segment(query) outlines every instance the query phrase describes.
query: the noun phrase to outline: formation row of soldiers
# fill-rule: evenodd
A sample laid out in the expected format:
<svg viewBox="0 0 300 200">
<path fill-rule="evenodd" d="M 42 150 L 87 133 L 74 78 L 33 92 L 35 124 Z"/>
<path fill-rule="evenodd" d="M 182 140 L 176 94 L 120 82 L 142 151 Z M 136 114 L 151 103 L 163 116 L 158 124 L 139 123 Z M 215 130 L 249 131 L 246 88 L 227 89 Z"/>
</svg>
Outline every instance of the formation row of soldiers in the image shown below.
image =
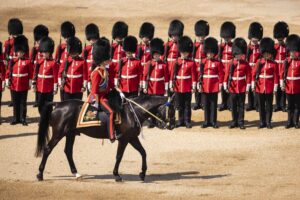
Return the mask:
<svg viewBox="0 0 300 200">
<path fill-rule="evenodd" d="M 232 113 L 232 121 L 230 128 L 238 127 L 244 130 L 244 112 L 246 94 L 248 93 L 248 106 L 246 110 L 258 109 L 260 120 L 259 128 L 272 128 L 273 97 L 276 93 L 276 104 L 275 111 L 287 109 L 285 104 L 287 96 L 288 121 L 286 128 L 294 127 L 299 129 L 300 89 L 300 62 L 299 58 L 300 44 L 299 36 L 293 34 L 289 35 L 288 25 L 284 22 L 277 22 L 274 27 L 274 38 L 278 41 L 275 45 L 274 40 L 268 37 L 263 37 L 263 27 L 259 22 L 250 23 L 248 38 L 249 44 L 242 38 L 235 38 L 236 28 L 234 24 L 228 21 L 223 23 L 220 30 L 221 42 L 209 36 L 209 24 L 202 19 L 195 24 L 195 34 L 196 38 L 194 42 L 187 36 L 183 36 L 184 24 L 178 20 L 172 20 L 168 29 L 169 40 L 165 43 L 159 38 L 154 38 L 155 28 L 153 24 L 146 22 L 142 24 L 139 34 L 140 42 L 133 36 L 128 35 L 128 25 L 120 20 L 113 25 L 110 58 L 106 68 L 112 79 L 109 83 L 120 88 L 126 97 L 132 97 L 144 93 L 151 95 L 171 95 L 175 93 L 177 107 L 179 115 L 176 127 L 185 126 L 191 129 L 191 105 L 192 93 L 195 93 L 196 101 L 195 110 L 203 107 L 205 118 L 202 128 L 210 126 L 218 129 L 217 118 L 217 109 L 218 93 L 221 92 L 222 102 L 219 111 L 230 109 Z M 88 24 L 85 29 L 86 39 L 90 44 L 83 44 L 75 35 L 75 27 L 71 22 L 67 21 L 61 24 L 61 38 L 54 55 L 54 41 L 48 36 L 49 30 L 45 25 L 37 25 L 34 29 L 34 46 L 29 54 L 28 40 L 23 34 L 23 24 L 18 18 L 9 19 L 8 26 L 9 39 L 4 43 L 1 66 L 2 91 L 7 86 L 11 91 L 14 110 L 14 118 L 11 124 L 21 123 L 26 126 L 26 105 L 28 89 L 32 88 L 36 91 L 39 112 L 46 101 L 53 101 L 53 96 L 60 89 L 61 100 L 76 99 L 82 99 L 84 90 L 90 92 L 91 86 L 90 76 L 95 67 L 92 54 L 93 50 L 93 45 L 100 37 L 99 27 L 94 24 Z M 175 119 L 171 119 L 171 123 L 175 124 Z"/>
</svg>

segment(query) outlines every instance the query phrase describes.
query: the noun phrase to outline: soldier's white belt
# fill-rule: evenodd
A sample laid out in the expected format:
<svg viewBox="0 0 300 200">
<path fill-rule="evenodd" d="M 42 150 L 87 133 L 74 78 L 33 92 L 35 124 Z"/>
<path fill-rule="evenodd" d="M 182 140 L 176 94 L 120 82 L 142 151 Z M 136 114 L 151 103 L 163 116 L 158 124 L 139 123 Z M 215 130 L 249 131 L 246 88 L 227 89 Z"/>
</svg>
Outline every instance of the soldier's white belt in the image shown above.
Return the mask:
<svg viewBox="0 0 300 200">
<path fill-rule="evenodd" d="M 223 60 L 224 59 L 220 60 L 223 62 L 221 63 L 229 63 L 233 60 Z"/>
<path fill-rule="evenodd" d="M 9 56 L 10 61 L 12 59 L 18 58 L 15 56 Z"/>
<path fill-rule="evenodd" d="M 252 67 L 256 65 L 256 63 L 250 63 L 248 64 Z"/>
<path fill-rule="evenodd" d="M 82 74 L 76 75 L 71 75 L 67 74 L 67 78 L 79 78 L 83 76 Z"/>
<path fill-rule="evenodd" d="M 146 65 L 148 63 L 146 62 L 142 62 L 141 65 Z"/>
<path fill-rule="evenodd" d="M 202 62 L 202 59 L 194 59 L 195 62 Z"/>
<path fill-rule="evenodd" d="M 121 75 L 121 78 L 128 79 L 136 78 L 138 75 L 131 75 L 125 76 L 127 75 Z"/>
<path fill-rule="evenodd" d="M 44 79 L 49 78 L 53 78 L 53 75 L 42 75 L 38 74 L 38 77 L 41 78 L 46 78 Z"/>
<path fill-rule="evenodd" d="M 87 63 L 92 63 L 94 61 L 92 60 L 86 60 Z"/>
<path fill-rule="evenodd" d="M 12 74 L 13 77 L 24 77 L 28 76 L 28 73 L 24 73 L 26 74 Z"/>
<path fill-rule="evenodd" d="M 177 79 L 190 79 L 192 77 L 190 76 L 176 76 Z"/>
<path fill-rule="evenodd" d="M 216 75 L 203 75 L 203 78 L 218 78 L 220 76 Z"/>
<path fill-rule="evenodd" d="M 259 78 L 263 78 L 268 79 L 269 78 L 273 78 L 273 75 L 259 75 Z"/>
<path fill-rule="evenodd" d="M 117 63 L 120 61 L 116 59 L 112 59 L 112 62 Z"/>
<path fill-rule="evenodd" d="M 279 64 L 285 63 L 284 62 L 284 60 L 274 60 Z"/>
<path fill-rule="evenodd" d="M 176 61 L 178 59 L 172 58 L 167 58 L 167 61 L 172 62 L 172 61 Z"/>
<path fill-rule="evenodd" d="M 162 78 L 150 78 L 150 81 L 164 81 L 164 77 L 160 77 Z"/>
<path fill-rule="evenodd" d="M 300 77 L 287 77 L 287 80 L 300 80 Z"/>
<path fill-rule="evenodd" d="M 232 80 L 245 80 L 246 78 L 246 76 L 242 76 L 244 77 L 232 77 Z"/>
</svg>

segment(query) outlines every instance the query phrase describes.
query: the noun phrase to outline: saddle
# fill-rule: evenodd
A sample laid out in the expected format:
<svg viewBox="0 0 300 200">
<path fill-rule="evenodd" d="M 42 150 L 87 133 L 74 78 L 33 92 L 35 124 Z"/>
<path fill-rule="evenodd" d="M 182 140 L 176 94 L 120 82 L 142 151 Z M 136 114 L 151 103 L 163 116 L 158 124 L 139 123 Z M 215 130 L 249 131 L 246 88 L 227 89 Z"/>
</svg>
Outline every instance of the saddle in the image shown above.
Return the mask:
<svg viewBox="0 0 300 200">
<path fill-rule="evenodd" d="M 101 126 L 102 122 L 108 120 L 108 117 L 100 108 L 98 109 L 93 106 L 89 103 L 85 101 L 81 108 L 77 122 L 77 126 L 75 127 L 79 128 L 86 127 Z M 114 124 L 121 124 L 121 117 L 120 112 L 114 112 Z"/>
</svg>

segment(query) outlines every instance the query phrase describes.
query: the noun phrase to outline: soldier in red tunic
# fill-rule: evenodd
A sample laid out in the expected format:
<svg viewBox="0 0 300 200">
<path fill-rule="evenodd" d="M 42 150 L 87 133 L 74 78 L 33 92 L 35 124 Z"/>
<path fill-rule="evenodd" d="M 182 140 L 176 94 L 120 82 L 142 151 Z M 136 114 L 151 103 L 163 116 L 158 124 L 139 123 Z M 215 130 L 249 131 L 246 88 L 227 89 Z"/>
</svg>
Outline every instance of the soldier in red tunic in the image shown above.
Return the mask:
<svg viewBox="0 0 300 200">
<path fill-rule="evenodd" d="M 86 39 L 90 44 L 87 45 L 85 44 L 82 57 L 83 57 L 87 64 L 88 72 L 88 79 L 87 90 L 87 94 L 89 95 L 91 88 L 91 81 L 90 76 L 92 71 L 93 59 L 92 54 L 93 48 L 93 44 L 99 39 L 100 35 L 98 26 L 95 24 L 91 23 L 86 26 L 85 31 Z"/>
<path fill-rule="evenodd" d="M 13 120 L 10 125 L 14 125 L 21 122 L 24 126 L 27 126 L 26 118 L 27 110 L 27 98 L 28 90 L 30 89 L 31 85 L 33 70 L 33 66 L 29 59 L 25 57 L 25 52 L 28 52 L 29 47 L 28 46 L 28 41 L 26 37 L 21 35 L 14 38 L 14 52 L 17 57 L 10 60 L 9 67 L 9 72 L 7 77 L 8 81 L 8 85 L 12 91 L 13 101 Z"/>
<path fill-rule="evenodd" d="M 128 36 L 124 39 L 123 44 L 123 48 L 126 54 L 126 58 L 121 59 L 119 62 L 118 69 L 114 72 L 115 76 L 115 80 L 116 87 L 120 88 L 120 89 L 124 94 L 126 98 L 138 96 L 138 94 L 141 88 L 141 81 L 143 70 L 140 60 L 136 59 L 133 55 L 136 51 L 137 47 L 137 39 L 133 36 Z"/>
<path fill-rule="evenodd" d="M 33 31 L 34 35 L 34 44 L 30 53 L 30 59 L 32 63 L 34 66 L 35 67 L 38 62 L 42 59 L 42 53 L 38 51 L 39 47 L 40 40 L 44 37 L 48 37 L 49 31 L 47 27 L 41 24 L 40 24 L 36 26 L 35 27 Z M 33 107 L 37 107 L 38 105 L 38 96 L 36 91 L 35 96 L 35 102 L 33 106 Z"/>
<path fill-rule="evenodd" d="M 204 108 L 204 116 L 205 120 L 203 124 L 202 123 L 202 128 L 206 128 L 211 125 L 213 128 L 218 128 L 217 121 L 217 110 L 218 94 L 222 86 L 223 81 L 224 77 L 224 68 L 222 64 L 219 60 L 215 58 L 218 53 L 218 42 L 215 38 L 209 37 L 204 42 L 204 52 L 207 57 L 200 66 L 200 74 L 198 88 L 199 92 L 203 92 L 202 93 Z"/>
<path fill-rule="evenodd" d="M 126 57 L 125 50 L 124 52 L 123 45 L 123 41 L 126 36 L 127 38 L 128 32 L 128 26 L 125 22 L 121 21 L 117 21 L 113 26 L 112 31 L 112 39 L 113 39 L 111 47 L 111 60 L 114 64 L 117 69 L 119 61 L 119 60 L 125 57 Z"/>
<path fill-rule="evenodd" d="M 2 97 L 2 93 L 5 89 L 5 73 L 6 75 L 5 65 L 3 61 L 4 57 L 4 53 L 3 55 L 2 50 L 0 50 L 0 126 L 2 122 L 1 119 L 1 107 Z M 2 49 L 2 44 L 0 41 L 0 49 Z"/>
<path fill-rule="evenodd" d="M 218 57 L 219 59 L 223 64 L 224 68 L 224 72 L 227 71 L 233 58 L 232 51 L 232 39 L 234 39 L 236 34 L 236 29 L 235 25 L 231 22 L 226 21 L 228 22 L 224 22 L 221 26 L 220 32 L 221 42 L 219 45 Z M 229 97 L 228 93 L 225 91 L 223 87 L 222 86 L 221 93 L 222 101 L 220 106 L 219 111 L 227 110 L 230 106 Z M 222 39 L 224 39 L 224 43 L 223 44 Z"/>
<path fill-rule="evenodd" d="M 144 67 L 149 60 L 151 60 L 150 47 L 150 41 L 153 39 L 154 35 L 155 28 L 153 24 L 148 22 L 146 22 L 141 25 L 139 33 L 139 38 L 141 39 L 141 43 L 138 46 L 136 54 L 136 58 L 140 60 L 141 61 L 141 65 Z"/>
<path fill-rule="evenodd" d="M 66 21 L 61 24 L 61 35 L 59 44 L 56 49 L 55 58 L 56 62 L 60 65 L 59 72 L 60 75 L 63 72 L 64 66 L 63 64 L 68 57 L 67 44 L 67 42 L 68 38 L 73 37 L 75 36 L 76 30 L 75 32 L 75 27 L 71 22 L 67 21 Z M 60 95 L 61 101 L 64 101 L 64 91 L 61 86 L 60 88 Z M 60 87 L 61 81 L 60 76 L 58 80 L 59 85 Z M 61 40 L 62 39 L 64 40 Z"/>
<path fill-rule="evenodd" d="M 64 91 L 64 100 L 73 99 L 77 99 L 81 100 L 83 95 L 83 93 L 86 89 L 87 84 L 88 72 L 87 66 L 85 60 L 80 56 L 82 52 L 82 44 L 80 40 L 76 37 L 72 37 L 67 40 L 67 48 L 69 57 L 67 58 L 61 66 L 63 66 L 64 67 L 62 71 L 58 76 L 61 80 L 61 87 Z"/>
<path fill-rule="evenodd" d="M 114 135 L 116 134 L 114 126 L 114 112 L 110 107 L 108 102 L 107 95 L 110 91 L 111 87 L 109 83 L 109 79 L 113 79 L 114 78 L 110 71 L 114 69 L 105 67 L 109 64 L 110 56 L 110 45 L 108 39 L 102 39 L 97 40 L 93 45 L 92 57 L 95 64 L 95 68 L 91 74 L 91 92 L 87 101 L 91 103 L 97 108 L 100 106 L 103 111 L 107 114 L 109 119 L 107 122 L 107 128 L 109 137 L 112 142 L 117 139 L 122 135 Z"/>
<path fill-rule="evenodd" d="M 299 128 L 299 124 L 300 102 L 300 60 L 299 56 L 300 48 L 300 39 L 298 35 L 293 34 L 288 36 L 286 40 L 286 49 L 289 53 L 289 58 L 287 58 L 284 64 L 284 71 L 283 76 L 280 77 L 280 85 L 282 89 L 286 93 L 287 97 L 288 104 L 287 108 L 288 114 L 288 121 L 285 127 L 288 128 L 294 127 L 297 129 Z"/>
<path fill-rule="evenodd" d="M 260 43 L 260 50 L 262 57 L 257 63 L 252 74 L 252 88 L 258 96 L 259 113 L 260 119 L 260 123 L 259 128 L 266 128 L 271 129 L 272 127 L 271 123 L 272 115 L 273 110 L 272 109 L 273 95 L 277 90 L 279 82 L 279 78 L 278 67 L 277 62 L 273 61 L 273 57 L 275 53 L 274 45 L 274 41 L 270 38 L 263 38 Z"/>
<path fill-rule="evenodd" d="M 47 37 L 45 37 L 40 40 L 39 45 L 39 51 L 42 55 L 43 58 L 37 61 L 34 72 L 33 85 L 34 90 L 37 92 L 38 102 L 38 109 L 40 114 L 42 110 L 46 102 L 52 102 L 53 100 L 54 94 L 56 94 L 58 89 L 58 73 L 59 67 L 58 65 L 53 58 L 52 55 L 54 51 L 54 42 L 51 38 Z"/>
<path fill-rule="evenodd" d="M 192 93 L 195 93 L 197 79 L 196 76 L 196 65 L 192 59 L 189 58 L 192 52 L 193 46 L 193 42 L 188 36 L 184 36 L 178 39 L 178 49 L 181 55 L 181 57 L 176 61 L 174 66 L 171 70 L 170 83 L 171 81 L 170 88 L 171 92 L 175 92 L 175 97 L 177 105 L 179 116 L 179 120 L 176 125 L 178 127 L 182 126 L 186 126 L 186 128 L 192 128 L 191 121 L 191 103 Z"/>
<path fill-rule="evenodd" d="M 227 72 L 226 70 L 225 72 L 224 85 L 224 89 L 228 91 L 230 95 L 230 99 L 232 112 L 232 121 L 229 127 L 230 128 L 240 127 L 240 129 L 245 129 L 244 122 L 244 118 L 245 94 L 249 91 L 251 84 L 251 78 L 252 72 L 251 68 L 248 63 L 243 59 L 246 54 L 247 50 L 247 45 L 246 41 L 242 38 L 236 38 L 233 43 L 232 48 L 232 53 L 234 57 Z"/>
<path fill-rule="evenodd" d="M 263 28 L 261 24 L 257 22 L 254 22 L 250 24 L 248 32 L 248 38 L 250 41 L 250 42 L 247 49 L 246 60 L 249 64 L 252 70 L 256 64 L 261 55 L 260 54 L 259 47 L 259 43 L 263 36 Z M 254 92 L 252 90 L 250 86 L 250 89 L 248 93 L 248 105 L 246 109 L 246 111 L 258 110 L 258 106 L 257 99 Z"/>
<path fill-rule="evenodd" d="M 197 77 L 201 76 L 200 75 L 200 64 L 202 63 L 206 56 L 204 52 L 204 46 L 203 44 L 205 39 L 209 34 L 209 26 L 208 22 L 203 20 L 198 20 L 200 21 L 197 21 L 194 27 L 195 35 L 196 35 L 196 39 L 194 43 L 192 56 L 195 62 L 197 67 L 196 69 Z M 193 108 L 193 110 L 197 110 L 203 108 L 202 102 L 201 99 L 201 93 L 196 90 L 195 95 L 195 105 Z"/>
<path fill-rule="evenodd" d="M 164 44 L 162 40 L 158 38 L 154 38 L 150 43 L 150 50 L 152 59 L 145 65 L 143 72 L 142 81 L 143 93 L 145 94 L 162 96 L 168 92 L 169 80 L 169 75 L 167 63 L 162 60 L 161 61 L 161 57 L 164 53 Z M 155 119 L 151 118 L 150 123 L 148 127 L 153 128 L 155 123 Z M 175 118 L 174 121 L 175 123 Z"/>
<path fill-rule="evenodd" d="M 286 22 L 280 21 L 274 25 L 273 33 L 273 37 L 278 41 L 275 45 L 276 54 L 275 59 L 278 65 L 279 72 L 279 76 L 283 77 L 284 69 L 284 62 L 287 57 L 288 52 L 286 50 L 285 39 L 289 34 L 289 28 Z M 276 103 L 274 107 L 274 112 L 281 111 L 287 112 L 286 111 L 286 95 L 284 91 L 283 92 L 279 86 L 277 93 L 276 91 L 276 93 L 275 97 Z"/>
<path fill-rule="evenodd" d="M 23 25 L 19 18 L 11 18 L 8 22 L 8 35 L 9 33 L 8 41 L 7 39 L 4 43 L 3 53 L 4 59 L 3 59 L 5 66 L 6 64 L 7 73 L 9 72 L 8 67 L 9 69 L 9 63 L 11 59 L 17 58 L 17 57 L 14 52 L 14 38 L 18 36 L 23 34 Z M 11 101 L 9 107 L 13 106 L 12 96 L 12 92 L 10 89 Z M 25 52 L 25 53 L 24 57 L 28 58 L 29 54 L 29 52 Z M 8 77 L 8 74 L 6 74 L 6 77 Z M 7 78 L 7 80 L 6 83 L 8 80 Z"/>
</svg>

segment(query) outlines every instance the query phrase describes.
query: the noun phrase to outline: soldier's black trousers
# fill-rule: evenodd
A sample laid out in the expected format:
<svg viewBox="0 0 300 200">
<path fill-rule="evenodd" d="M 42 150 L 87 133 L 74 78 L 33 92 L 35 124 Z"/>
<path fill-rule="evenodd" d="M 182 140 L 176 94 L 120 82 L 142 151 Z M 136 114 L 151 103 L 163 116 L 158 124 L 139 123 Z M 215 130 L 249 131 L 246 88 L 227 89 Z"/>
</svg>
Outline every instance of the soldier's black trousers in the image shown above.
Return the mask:
<svg viewBox="0 0 300 200">
<path fill-rule="evenodd" d="M 232 112 L 232 121 L 237 125 L 244 125 L 244 117 L 245 97 L 245 93 L 230 93 L 231 106 Z"/>
<path fill-rule="evenodd" d="M 191 92 L 183 93 L 175 92 L 175 97 L 178 107 L 179 122 L 182 123 L 187 122 L 185 123 L 190 123 L 191 121 L 191 100 L 192 96 Z"/>
<path fill-rule="evenodd" d="M 230 107 L 230 104 L 229 93 L 226 92 L 226 89 L 225 91 L 223 85 L 221 88 L 221 95 L 222 101 L 220 107 L 226 109 Z"/>
<path fill-rule="evenodd" d="M 40 114 L 41 114 L 41 113 L 46 102 L 52 102 L 53 100 L 54 95 L 53 95 L 52 91 L 51 93 L 43 93 L 37 92 L 37 94 L 36 92 L 37 96 L 38 110 Z"/>
<path fill-rule="evenodd" d="M 195 93 L 195 106 L 201 106 L 202 104 L 201 97 L 201 93 L 197 91 Z"/>
<path fill-rule="evenodd" d="M 275 108 L 281 109 L 285 109 L 286 107 L 286 93 L 280 89 L 282 88 L 280 87 L 279 86 L 275 96 L 275 102 L 276 100 Z"/>
<path fill-rule="evenodd" d="M 64 92 L 64 102 L 66 100 L 75 99 L 82 100 L 83 94 L 82 92 L 76 93 L 71 94 L 71 93 Z"/>
<path fill-rule="evenodd" d="M 14 91 L 12 89 L 13 105 L 13 120 L 18 122 L 22 121 L 26 121 L 27 107 L 27 99 L 28 91 L 24 91 L 20 92 Z"/>
<path fill-rule="evenodd" d="M 272 123 L 271 122 L 273 110 L 272 108 L 273 98 L 273 93 L 269 94 L 259 93 L 257 93 L 259 109 L 260 123 L 264 125 Z"/>
<path fill-rule="evenodd" d="M 256 109 L 258 106 L 258 102 L 257 95 L 253 92 L 251 88 L 250 87 L 248 94 L 248 105 L 247 107 L 252 109 Z"/>
<path fill-rule="evenodd" d="M 64 100 L 65 95 L 64 94 L 64 90 L 62 89 L 60 89 L 60 98 L 62 103 Z"/>
<path fill-rule="evenodd" d="M 288 124 L 298 125 L 299 123 L 300 104 L 300 94 L 286 94 L 288 104 L 287 108 L 288 114 Z"/>
<path fill-rule="evenodd" d="M 204 108 L 204 112 L 205 124 L 211 124 L 209 125 L 216 124 L 217 120 L 217 109 L 218 93 L 202 93 L 203 103 Z"/>
</svg>

